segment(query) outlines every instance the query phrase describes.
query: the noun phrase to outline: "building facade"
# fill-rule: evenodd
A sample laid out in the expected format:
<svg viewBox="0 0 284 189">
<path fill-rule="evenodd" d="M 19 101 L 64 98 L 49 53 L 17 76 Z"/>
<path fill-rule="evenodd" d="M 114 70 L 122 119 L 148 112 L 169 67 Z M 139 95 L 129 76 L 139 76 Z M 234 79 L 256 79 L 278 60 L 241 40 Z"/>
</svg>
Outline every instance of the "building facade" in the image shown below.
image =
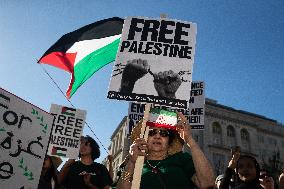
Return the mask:
<svg viewBox="0 0 284 189">
<path fill-rule="evenodd" d="M 242 154 L 247 154 L 256 157 L 260 164 L 264 161 L 266 161 L 274 155 L 278 153 L 280 157 L 280 161 L 284 162 L 284 125 L 277 122 L 277 121 L 255 114 L 236 109 L 219 104 L 214 100 L 206 99 L 205 108 L 205 123 L 204 130 L 192 130 L 193 136 L 211 163 L 214 168 L 217 175 L 223 173 L 225 168 L 228 166 L 228 163 L 231 158 L 231 149 L 236 146 L 240 146 Z M 114 157 L 114 162 L 113 166 L 114 170 L 114 177 L 115 179 L 119 166 L 123 161 L 128 152 L 130 144 L 127 136 L 127 130 L 126 125 L 127 117 L 124 117 L 123 119 L 116 129 L 111 137 L 111 144 L 109 148 L 110 152 Z M 190 150 L 185 147 L 185 151 Z"/>
</svg>

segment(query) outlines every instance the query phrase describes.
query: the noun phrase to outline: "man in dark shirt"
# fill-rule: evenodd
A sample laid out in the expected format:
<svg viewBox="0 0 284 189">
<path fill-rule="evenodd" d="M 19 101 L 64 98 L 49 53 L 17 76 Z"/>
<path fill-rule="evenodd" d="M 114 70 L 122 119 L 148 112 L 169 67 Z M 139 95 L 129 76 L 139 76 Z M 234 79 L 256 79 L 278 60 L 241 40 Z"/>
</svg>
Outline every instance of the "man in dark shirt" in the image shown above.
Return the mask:
<svg viewBox="0 0 284 189">
<path fill-rule="evenodd" d="M 104 165 L 95 162 L 93 161 L 100 156 L 100 152 L 99 147 L 95 140 L 90 137 L 91 136 L 81 137 L 80 153 L 79 154 L 80 160 L 78 161 L 72 160 L 68 160 L 63 167 L 60 173 L 59 182 L 63 184 L 66 189 L 108 189 L 112 183 L 112 180 L 110 176 L 108 171 Z"/>
</svg>

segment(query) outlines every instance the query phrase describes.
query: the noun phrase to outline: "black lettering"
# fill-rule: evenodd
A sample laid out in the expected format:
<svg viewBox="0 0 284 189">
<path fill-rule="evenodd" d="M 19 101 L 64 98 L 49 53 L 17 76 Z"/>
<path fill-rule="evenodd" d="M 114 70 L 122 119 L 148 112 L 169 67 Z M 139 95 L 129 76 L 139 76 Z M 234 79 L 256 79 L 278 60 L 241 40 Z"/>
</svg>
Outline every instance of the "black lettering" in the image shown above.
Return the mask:
<svg viewBox="0 0 284 189">
<path fill-rule="evenodd" d="M 3 115 L 3 119 L 6 124 L 11 125 L 15 125 L 18 121 L 18 117 L 16 113 L 12 111 L 6 111 Z M 9 113 L 10 114 L 14 117 L 12 119 L 14 120 L 9 120 L 8 117 Z"/>
<path fill-rule="evenodd" d="M 76 118 L 72 117 L 68 117 L 67 120 L 67 125 L 72 126 L 74 125 L 74 119 Z"/>
<path fill-rule="evenodd" d="M 160 43 L 155 43 L 154 46 L 155 49 L 153 50 L 153 54 L 158 55 L 162 54 L 162 49 L 161 51 L 162 44 Z"/>
<path fill-rule="evenodd" d="M 56 138 L 58 137 L 54 136 L 51 136 L 50 144 L 51 143 L 52 144 L 56 144 Z"/>
<path fill-rule="evenodd" d="M 128 38 L 126 39 L 130 40 L 134 40 L 135 34 L 135 32 L 141 32 L 142 30 L 142 28 L 140 28 L 136 25 L 138 25 L 138 23 L 140 23 L 144 24 L 144 19 L 132 18 L 129 30 Z"/>
<path fill-rule="evenodd" d="M 189 123 L 199 123 L 200 121 L 200 116 L 190 116 L 189 119 Z"/>
<path fill-rule="evenodd" d="M 191 90 L 191 96 L 198 96 L 203 94 L 203 90 L 202 89 L 198 89 L 196 90 Z"/>
<path fill-rule="evenodd" d="M 183 51 L 184 55 L 183 53 L 183 58 L 191 59 L 191 53 L 192 47 L 184 46 Z"/>
<path fill-rule="evenodd" d="M 130 42 L 128 41 L 123 41 L 121 45 L 120 53 L 121 52 L 123 52 L 126 47 L 127 49 L 130 45 Z"/>
<path fill-rule="evenodd" d="M 78 138 L 80 138 L 80 134 L 81 130 L 79 129 L 74 129 L 73 133 L 73 137 Z"/>
<path fill-rule="evenodd" d="M 132 52 L 137 53 L 137 41 L 132 41 L 131 45 L 129 49 L 129 52 Z"/>
<path fill-rule="evenodd" d="M 68 127 L 65 127 L 64 132 L 65 130 L 64 135 L 67 136 L 71 136 L 72 128 Z"/>
<path fill-rule="evenodd" d="M 79 140 L 74 139 L 73 148 L 78 148 Z"/>
<path fill-rule="evenodd" d="M 58 115 L 57 119 L 57 123 L 61 124 L 60 123 L 61 120 L 62 122 L 62 124 L 65 125 L 65 122 L 66 116 L 62 115 Z"/>
<path fill-rule="evenodd" d="M 26 116 L 22 115 L 19 122 L 18 127 L 19 128 L 21 128 L 23 120 L 28 120 L 31 124 L 32 122 L 32 120 L 28 117 L 24 117 Z"/>
<path fill-rule="evenodd" d="M 8 162 L 3 162 L 1 163 L 0 164 L 0 179 L 9 179 L 13 174 L 13 166 Z"/>
<path fill-rule="evenodd" d="M 201 108 L 195 108 L 191 110 L 191 115 L 203 115 L 203 109 Z"/>
<path fill-rule="evenodd" d="M 81 119 L 76 119 L 75 127 L 82 128 L 82 126 L 83 122 L 82 124 L 83 120 Z"/>
<path fill-rule="evenodd" d="M 146 53 L 143 51 L 143 44 L 145 43 L 141 42 L 140 41 L 138 49 L 138 53 L 142 54 Z"/>
<path fill-rule="evenodd" d="M 152 42 L 148 42 L 146 43 L 145 54 L 152 54 L 152 51 L 151 51 L 153 47 L 154 43 Z"/>
<path fill-rule="evenodd" d="M 180 51 L 183 51 L 181 50 L 180 49 L 178 45 L 171 45 L 170 48 L 169 57 L 176 57 L 178 53 L 180 56 Z"/>
<path fill-rule="evenodd" d="M 0 94 L 0 97 L 9 102 L 10 102 L 10 98 L 9 97 L 4 95 L 5 94 Z M 8 109 L 8 106 L 1 103 L 0 102 L 0 106 L 5 107 L 3 108 Z"/>
<path fill-rule="evenodd" d="M 64 146 L 71 147 L 73 142 L 73 139 L 67 138 L 66 137 L 65 144 Z"/>
<path fill-rule="evenodd" d="M 65 142 L 65 138 L 63 137 L 58 136 L 59 141 L 60 139 L 59 145 L 62 146 L 63 146 Z"/>
<path fill-rule="evenodd" d="M 62 132 L 64 128 L 64 127 L 60 125 L 56 125 L 55 131 L 55 135 L 58 131 L 60 134 L 61 135 L 63 135 L 63 132 Z"/>
<path fill-rule="evenodd" d="M 190 28 L 190 24 L 188 24 L 177 22 L 176 25 L 175 35 L 174 39 L 174 43 L 177 44 L 184 45 L 188 45 L 188 41 L 186 41 L 182 40 L 182 35 L 187 36 L 188 36 L 188 32 L 183 30 L 183 28 L 187 28 L 188 29 Z"/>
<path fill-rule="evenodd" d="M 151 34 L 151 41 L 155 41 L 156 43 L 158 36 L 158 29 L 160 25 L 160 22 L 156 20 L 145 20 L 145 22 L 142 33 L 141 37 L 141 41 L 147 41 L 148 35 L 150 32 Z"/>
<path fill-rule="evenodd" d="M 144 113 L 145 107 L 145 105 L 143 104 L 135 103 L 131 103 L 131 112 L 142 113 Z"/>
<path fill-rule="evenodd" d="M 194 97 L 191 96 L 189 100 L 189 103 L 194 103 Z"/>
<path fill-rule="evenodd" d="M 170 46 L 171 45 L 165 44 L 163 44 L 164 48 L 164 51 L 163 56 L 168 56 L 168 50 Z"/>
<path fill-rule="evenodd" d="M 191 89 L 202 88 L 203 88 L 203 82 L 195 83 L 192 82 L 191 85 Z"/>
<path fill-rule="evenodd" d="M 173 40 L 174 39 L 168 39 L 166 38 L 166 34 L 173 34 L 173 30 L 170 30 L 166 27 L 171 26 L 175 26 L 175 22 L 173 21 L 168 21 L 162 20 L 161 23 L 159 35 L 159 37 L 158 41 L 160 42 L 172 44 Z"/>
</svg>

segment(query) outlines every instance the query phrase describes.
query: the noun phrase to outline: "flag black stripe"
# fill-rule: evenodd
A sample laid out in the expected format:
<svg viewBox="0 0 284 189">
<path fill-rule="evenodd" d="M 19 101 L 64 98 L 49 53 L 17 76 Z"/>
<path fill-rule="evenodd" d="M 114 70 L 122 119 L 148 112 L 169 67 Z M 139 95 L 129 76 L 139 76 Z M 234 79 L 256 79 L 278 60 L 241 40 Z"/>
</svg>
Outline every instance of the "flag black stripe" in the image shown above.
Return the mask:
<svg viewBox="0 0 284 189">
<path fill-rule="evenodd" d="M 49 54 L 53 52 L 65 52 L 76 42 L 87 40 L 96 39 L 98 39 L 115 35 L 121 34 L 124 21 L 125 20 L 117 17 L 112 17 L 114 18 L 110 18 L 98 21 L 94 23 L 87 25 L 72 32 L 68 33 L 64 35 L 53 45 L 48 49 L 40 59 Z"/>
</svg>

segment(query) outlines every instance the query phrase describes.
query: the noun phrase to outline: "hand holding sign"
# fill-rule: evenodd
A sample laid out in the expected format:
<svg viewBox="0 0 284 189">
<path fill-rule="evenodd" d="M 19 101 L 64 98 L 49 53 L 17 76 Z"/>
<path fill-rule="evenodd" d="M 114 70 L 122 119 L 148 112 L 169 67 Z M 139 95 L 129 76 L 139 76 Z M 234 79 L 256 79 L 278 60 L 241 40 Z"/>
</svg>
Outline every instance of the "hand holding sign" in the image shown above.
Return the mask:
<svg viewBox="0 0 284 189">
<path fill-rule="evenodd" d="M 178 124 L 177 125 L 177 130 L 179 134 L 179 136 L 183 139 L 185 143 L 188 143 L 188 141 L 193 139 L 192 136 L 191 128 L 186 118 L 181 112 L 177 112 L 177 113 L 179 120 Z"/>
<path fill-rule="evenodd" d="M 154 80 L 154 86 L 157 92 L 160 97 L 169 98 L 176 98 L 175 95 L 176 92 L 182 82 L 179 75 L 171 70 L 167 71 L 166 71 L 153 74 Z"/>
<path fill-rule="evenodd" d="M 122 76 L 120 92 L 125 93 L 131 93 L 134 87 L 135 82 L 139 79 L 143 77 L 144 75 L 148 73 L 149 67 L 147 60 L 138 59 L 134 59 L 132 60 L 128 60 L 126 65 L 123 71 Z"/>
</svg>

